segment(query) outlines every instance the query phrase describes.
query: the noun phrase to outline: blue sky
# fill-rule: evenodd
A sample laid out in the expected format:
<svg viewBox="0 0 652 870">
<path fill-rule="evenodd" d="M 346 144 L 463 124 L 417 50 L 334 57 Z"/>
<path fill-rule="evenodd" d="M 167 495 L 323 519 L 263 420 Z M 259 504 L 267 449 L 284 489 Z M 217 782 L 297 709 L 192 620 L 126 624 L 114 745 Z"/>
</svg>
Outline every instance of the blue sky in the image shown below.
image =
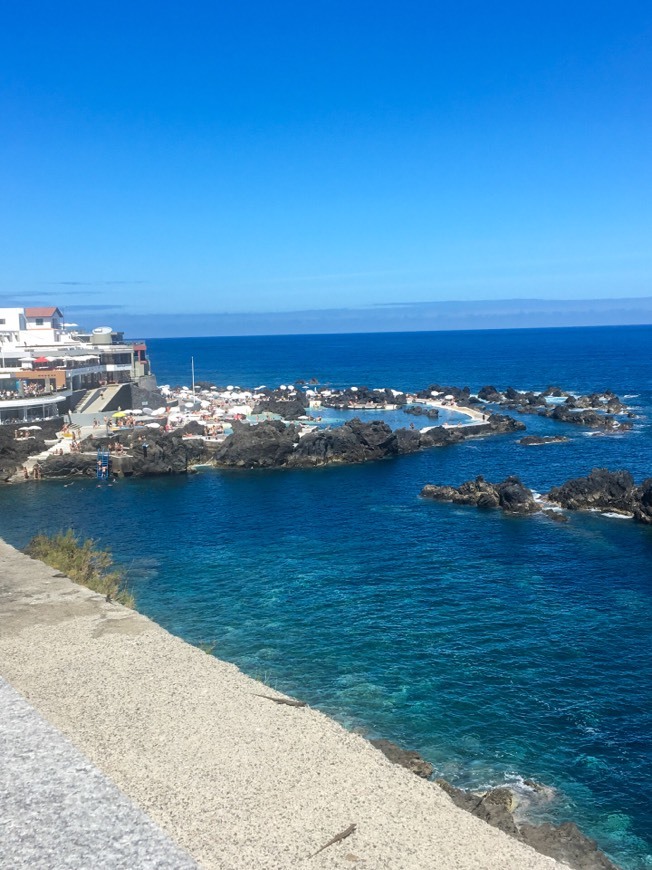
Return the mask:
<svg viewBox="0 0 652 870">
<path fill-rule="evenodd" d="M 154 315 L 251 314 L 324 310 L 324 331 L 337 330 L 342 309 L 408 304 L 516 299 L 583 300 L 652 297 L 652 163 L 652 4 L 640 2 L 452 3 L 418 2 L 167 2 L 31 2 L 3 4 L 0 14 L 0 304 L 58 301 L 81 318 L 119 323 Z"/>
</svg>

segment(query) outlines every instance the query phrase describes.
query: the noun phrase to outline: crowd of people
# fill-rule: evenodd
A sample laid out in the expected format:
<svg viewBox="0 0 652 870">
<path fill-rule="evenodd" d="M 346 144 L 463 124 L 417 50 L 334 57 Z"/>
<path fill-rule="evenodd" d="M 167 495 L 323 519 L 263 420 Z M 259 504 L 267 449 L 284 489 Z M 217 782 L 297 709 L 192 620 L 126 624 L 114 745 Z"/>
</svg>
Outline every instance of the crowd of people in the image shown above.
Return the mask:
<svg viewBox="0 0 652 870">
<path fill-rule="evenodd" d="M 33 398 L 51 394 L 54 391 L 37 382 L 23 381 L 20 389 L 6 389 L 0 390 L 0 400 L 12 400 L 24 398 Z"/>
</svg>

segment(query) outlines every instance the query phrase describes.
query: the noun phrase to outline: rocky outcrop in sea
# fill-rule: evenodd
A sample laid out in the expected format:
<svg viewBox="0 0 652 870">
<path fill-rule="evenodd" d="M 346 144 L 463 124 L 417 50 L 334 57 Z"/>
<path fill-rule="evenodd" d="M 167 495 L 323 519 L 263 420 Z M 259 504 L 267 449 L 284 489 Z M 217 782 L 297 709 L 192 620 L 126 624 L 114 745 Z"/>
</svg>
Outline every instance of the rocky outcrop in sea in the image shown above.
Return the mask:
<svg viewBox="0 0 652 870">
<path fill-rule="evenodd" d="M 306 414 L 307 404 L 307 399 L 302 395 L 291 399 L 271 397 L 258 402 L 253 408 L 252 413 L 255 415 L 270 414 L 274 414 L 279 416 L 286 420 L 296 420 L 300 417 Z"/>
<path fill-rule="evenodd" d="M 520 439 L 517 443 L 523 446 L 536 446 L 555 443 L 564 443 L 569 441 L 569 438 L 562 436 L 550 436 L 528 435 Z"/>
<path fill-rule="evenodd" d="M 440 501 L 452 502 L 456 504 L 471 505 L 481 508 L 500 508 L 507 513 L 525 515 L 540 511 L 541 507 L 534 499 L 532 491 L 523 485 L 519 478 L 515 476 L 509 477 L 501 483 L 491 483 L 485 480 L 481 475 L 474 480 L 466 482 L 457 487 L 450 486 L 426 485 L 421 492 L 422 497 Z"/>
<path fill-rule="evenodd" d="M 187 473 L 200 463 L 220 468 L 252 469 L 307 468 L 339 464 L 353 464 L 395 457 L 434 447 L 455 444 L 468 438 L 515 432 L 525 428 L 523 424 L 505 415 L 493 415 L 484 422 L 462 428 L 433 427 L 427 430 L 392 429 L 382 421 L 363 422 L 356 418 L 338 427 L 315 429 L 303 435 L 301 426 L 272 419 L 254 425 L 234 420 L 232 434 L 219 444 L 210 444 L 202 438 L 203 426 L 195 422 L 171 433 L 153 429 L 125 430 L 109 438 L 97 435 L 86 439 L 81 446 L 81 452 L 49 456 L 42 464 L 42 478 L 95 477 L 97 470 L 97 450 L 111 445 L 110 471 L 115 476 L 149 476 Z"/>
<path fill-rule="evenodd" d="M 451 799 L 455 805 L 531 847 L 537 851 L 567 865 L 574 870 L 618 870 L 617 866 L 598 848 L 596 842 L 582 833 L 575 823 L 569 821 L 556 825 L 548 823 L 533 824 L 520 818 L 519 807 L 521 797 L 513 788 L 499 787 L 477 792 L 456 787 L 440 777 L 434 781 Z M 369 741 L 392 762 L 406 768 L 422 778 L 431 779 L 434 767 L 413 750 L 406 750 L 388 740 L 380 739 Z M 535 797 L 540 796 L 542 800 L 548 801 L 555 791 L 532 780 L 523 782 L 528 792 Z"/>
<path fill-rule="evenodd" d="M 319 397 L 323 406 L 338 409 L 356 408 L 363 405 L 369 408 L 383 408 L 387 405 L 405 405 L 407 401 L 405 393 L 387 388 L 379 389 L 371 389 L 365 385 L 358 387 L 351 387 L 341 390 L 332 390 L 322 391 Z"/>
<path fill-rule="evenodd" d="M 614 512 L 632 516 L 636 521 L 647 524 L 652 524 L 652 477 L 643 481 L 640 485 L 636 485 L 632 476 L 628 471 L 610 471 L 606 469 L 594 469 L 589 475 L 570 480 L 558 487 L 551 489 L 547 496 L 548 500 L 568 510 L 596 510 L 604 512 Z"/>
<path fill-rule="evenodd" d="M 279 421 L 270 421 L 252 426 L 244 423 L 235 423 L 233 432 L 214 452 L 212 462 L 216 467 L 243 468 L 301 468 L 318 467 L 335 464 L 353 464 L 383 459 L 417 452 L 431 447 L 444 446 L 460 442 L 467 438 L 514 432 L 525 428 L 523 424 L 503 415 L 492 415 L 486 422 L 462 428 L 433 427 L 425 431 L 406 429 L 393 430 L 383 421 L 364 422 L 356 418 L 338 427 L 315 429 L 301 437 L 299 428 Z"/>
<path fill-rule="evenodd" d="M 513 791 L 505 786 L 478 793 L 458 788 L 439 778 L 436 782 L 451 798 L 456 805 L 515 838 L 527 844 L 537 851 L 566 864 L 574 870 L 618 870 L 617 866 L 598 848 L 596 842 L 582 833 L 575 823 L 567 821 L 557 826 L 549 823 L 535 824 L 518 820 L 515 816 L 518 804 Z"/>
<path fill-rule="evenodd" d="M 557 386 L 550 386 L 541 392 L 531 391 L 520 391 L 510 386 L 501 392 L 492 385 L 487 385 L 478 390 L 478 398 L 485 403 L 499 405 L 509 410 L 524 414 L 534 414 L 561 422 L 608 430 L 631 428 L 631 423 L 617 417 L 635 417 L 615 393 L 609 389 L 584 395 L 575 396 Z M 551 404 L 548 399 L 564 399 L 564 402 Z"/>
<path fill-rule="evenodd" d="M 167 433 L 147 429 L 134 432 L 126 431 L 113 438 L 109 470 L 116 476 L 154 476 L 186 473 L 195 465 L 208 460 L 211 456 L 201 439 L 185 439 L 182 432 Z M 92 437 L 85 440 L 82 445 L 82 452 L 50 456 L 41 464 L 42 478 L 95 477 L 97 470 L 96 450 L 107 447 L 107 438 Z"/>
<path fill-rule="evenodd" d="M 439 410 L 436 408 L 429 408 L 422 405 L 411 405 L 403 408 L 404 413 L 415 416 L 424 416 L 430 419 L 437 419 L 439 416 Z"/>
<path fill-rule="evenodd" d="M 563 521 L 563 516 L 558 516 L 550 508 L 559 507 L 569 511 L 596 511 L 604 513 L 616 513 L 630 517 L 640 523 L 652 524 L 652 477 L 637 485 L 629 471 L 611 471 L 607 469 L 594 469 L 588 476 L 572 479 L 558 487 L 554 487 L 543 497 L 536 499 L 533 492 L 522 483 L 518 477 L 513 476 L 500 483 L 490 483 L 481 476 L 457 486 L 427 484 L 421 491 L 421 497 L 458 504 L 471 505 L 481 508 L 501 508 L 505 513 L 525 515 L 539 512 L 543 509 L 547 516 Z"/>
</svg>

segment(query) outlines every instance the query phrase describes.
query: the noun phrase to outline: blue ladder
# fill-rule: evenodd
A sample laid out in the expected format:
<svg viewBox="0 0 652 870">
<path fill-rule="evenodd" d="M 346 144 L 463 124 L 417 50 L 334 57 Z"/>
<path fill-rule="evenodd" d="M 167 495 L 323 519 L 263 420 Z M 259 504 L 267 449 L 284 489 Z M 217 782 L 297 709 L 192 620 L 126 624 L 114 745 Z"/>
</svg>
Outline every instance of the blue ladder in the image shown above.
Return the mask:
<svg viewBox="0 0 652 870">
<path fill-rule="evenodd" d="M 109 480 L 110 464 L 110 454 L 108 450 L 104 449 L 98 449 L 97 456 L 97 480 Z"/>
</svg>

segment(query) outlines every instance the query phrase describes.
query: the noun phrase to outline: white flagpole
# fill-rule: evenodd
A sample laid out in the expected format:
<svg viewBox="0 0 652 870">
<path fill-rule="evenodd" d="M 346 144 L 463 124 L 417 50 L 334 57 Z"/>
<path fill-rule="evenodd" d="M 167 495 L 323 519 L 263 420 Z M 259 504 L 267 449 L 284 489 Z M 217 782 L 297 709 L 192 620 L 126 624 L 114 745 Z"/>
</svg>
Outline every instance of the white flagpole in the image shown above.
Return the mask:
<svg viewBox="0 0 652 870">
<path fill-rule="evenodd" d="M 194 357 L 195 356 L 191 357 L 191 361 L 192 383 L 192 387 L 193 397 L 195 394 L 195 380 L 194 361 Z"/>
</svg>

